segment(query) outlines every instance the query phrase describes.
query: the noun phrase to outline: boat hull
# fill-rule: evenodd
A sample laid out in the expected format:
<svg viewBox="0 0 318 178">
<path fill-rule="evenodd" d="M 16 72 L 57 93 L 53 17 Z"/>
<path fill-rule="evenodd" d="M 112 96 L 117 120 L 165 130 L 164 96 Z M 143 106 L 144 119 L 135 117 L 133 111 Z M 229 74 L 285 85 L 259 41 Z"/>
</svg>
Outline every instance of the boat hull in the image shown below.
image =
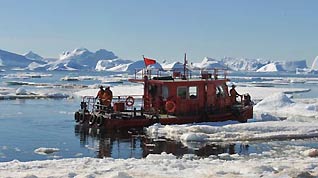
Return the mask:
<svg viewBox="0 0 318 178">
<path fill-rule="evenodd" d="M 81 110 L 75 113 L 75 120 L 79 123 L 84 125 L 88 125 L 92 127 L 97 127 L 109 129 L 114 129 L 135 128 L 146 127 L 154 124 L 159 123 L 163 125 L 182 124 L 194 123 L 209 122 L 213 122 L 226 121 L 230 120 L 242 122 L 247 122 L 247 120 L 253 117 L 253 106 L 246 106 L 233 112 L 233 110 L 226 112 L 220 113 L 215 113 L 200 115 L 193 115 L 175 116 L 166 114 L 156 115 L 148 115 L 150 114 L 140 115 L 136 116 L 119 113 L 109 113 L 111 114 L 104 113 L 81 111 Z"/>
</svg>

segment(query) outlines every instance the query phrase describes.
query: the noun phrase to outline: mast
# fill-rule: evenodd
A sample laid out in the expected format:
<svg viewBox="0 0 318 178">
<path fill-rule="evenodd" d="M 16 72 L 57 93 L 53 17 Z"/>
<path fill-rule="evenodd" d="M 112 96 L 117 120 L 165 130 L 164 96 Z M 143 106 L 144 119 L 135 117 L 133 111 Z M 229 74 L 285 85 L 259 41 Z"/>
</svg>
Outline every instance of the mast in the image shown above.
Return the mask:
<svg viewBox="0 0 318 178">
<path fill-rule="evenodd" d="M 184 71 L 183 78 L 184 79 L 188 78 L 186 76 L 186 66 L 187 62 L 186 58 L 186 54 L 185 52 L 184 59 L 184 66 L 183 73 Z"/>
</svg>

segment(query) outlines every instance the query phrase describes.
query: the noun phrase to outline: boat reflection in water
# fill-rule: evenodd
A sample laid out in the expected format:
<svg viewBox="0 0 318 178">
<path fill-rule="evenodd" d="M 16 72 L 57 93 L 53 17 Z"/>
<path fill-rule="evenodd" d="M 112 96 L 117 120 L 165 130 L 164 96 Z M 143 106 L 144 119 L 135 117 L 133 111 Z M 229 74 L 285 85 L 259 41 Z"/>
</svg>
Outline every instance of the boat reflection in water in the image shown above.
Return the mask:
<svg viewBox="0 0 318 178">
<path fill-rule="evenodd" d="M 187 143 L 186 146 L 180 142 L 168 140 L 162 138 L 158 139 L 153 139 L 146 136 L 143 130 L 126 130 L 108 131 L 96 128 L 91 128 L 80 125 L 75 125 L 75 135 L 79 137 L 81 146 L 94 151 L 97 158 L 109 157 L 116 158 L 143 158 L 150 154 L 161 154 L 162 152 L 171 153 L 177 157 L 181 157 L 187 154 L 192 154 L 196 155 L 200 157 L 208 157 L 212 155 L 216 155 L 224 153 L 233 154 L 248 154 L 249 146 L 247 145 L 230 143 L 228 144 L 212 144 L 197 142 Z"/>
</svg>

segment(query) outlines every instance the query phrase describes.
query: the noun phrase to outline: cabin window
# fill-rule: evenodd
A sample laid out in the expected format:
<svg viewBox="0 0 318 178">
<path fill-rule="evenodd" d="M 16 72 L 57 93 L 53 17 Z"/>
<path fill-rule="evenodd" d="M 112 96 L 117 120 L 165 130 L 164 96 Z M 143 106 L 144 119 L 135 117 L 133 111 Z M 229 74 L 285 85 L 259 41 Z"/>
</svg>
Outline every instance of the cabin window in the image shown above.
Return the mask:
<svg viewBox="0 0 318 178">
<path fill-rule="evenodd" d="M 192 99 L 196 99 L 197 97 L 197 86 L 190 86 L 189 89 L 189 98 Z"/>
<path fill-rule="evenodd" d="M 149 85 L 149 92 L 152 97 L 156 97 L 155 96 L 157 92 L 157 86 L 155 85 Z"/>
<path fill-rule="evenodd" d="M 168 88 L 167 86 L 162 86 L 162 95 L 163 99 L 167 99 L 169 95 Z"/>
<path fill-rule="evenodd" d="M 225 93 L 223 87 L 220 85 L 216 87 L 216 96 L 219 97 L 225 97 Z"/>
<path fill-rule="evenodd" d="M 178 87 L 177 93 L 178 97 L 180 97 L 182 99 L 186 99 L 187 93 L 187 88 L 185 87 Z"/>
</svg>

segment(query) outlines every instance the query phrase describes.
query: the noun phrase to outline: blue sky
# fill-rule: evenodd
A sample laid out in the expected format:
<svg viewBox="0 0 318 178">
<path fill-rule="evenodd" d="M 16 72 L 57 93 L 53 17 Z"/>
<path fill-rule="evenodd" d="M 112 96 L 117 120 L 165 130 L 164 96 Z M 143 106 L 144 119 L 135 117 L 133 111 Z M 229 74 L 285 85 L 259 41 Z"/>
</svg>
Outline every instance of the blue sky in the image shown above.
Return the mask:
<svg viewBox="0 0 318 178">
<path fill-rule="evenodd" d="M 310 63 L 318 53 L 318 37 L 317 33 L 318 25 L 318 1 L 312 0 L 212 0 L 84 0 L 29 0 L 25 1 L 17 0 L 0 0 L 0 49 L 22 54 L 30 50 L 46 57 L 57 57 L 61 52 L 80 47 L 84 47 L 92 51 L 102 48 L 112 51 L 121 58 L 137 60 L 143 55 L 160 60 L 165 59 L 169 61 L 177 60 L 181 62 L 185 51 L 191 61 L 200 61 L 206 56 L 217 58 L 225 56 L 269 59 L 278 60 L 292 60 L 307 59 Z"/>
</svg>

